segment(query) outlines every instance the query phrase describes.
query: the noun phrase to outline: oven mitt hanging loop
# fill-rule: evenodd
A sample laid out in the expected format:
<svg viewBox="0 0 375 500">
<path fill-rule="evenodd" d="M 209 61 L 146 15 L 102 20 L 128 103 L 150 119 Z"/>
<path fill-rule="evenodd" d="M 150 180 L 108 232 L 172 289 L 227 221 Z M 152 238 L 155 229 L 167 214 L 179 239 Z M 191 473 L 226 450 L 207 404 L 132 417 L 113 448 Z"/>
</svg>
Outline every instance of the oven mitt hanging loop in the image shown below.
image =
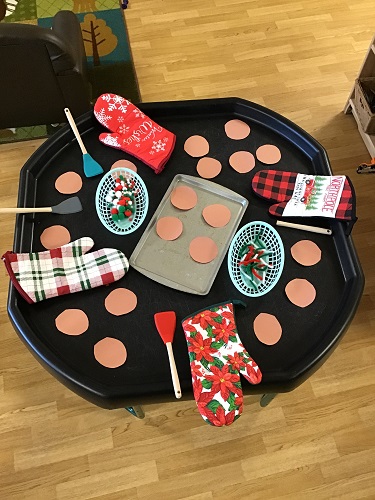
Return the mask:
<svg viewBox="0 0 375 500">
<path fill-rule="evenodd" d="M 237 332 L 234 314 L 234 301 L 227 301 L 195 313 L 182 321 L 183 328 L 188 347 L 194 396 L 199 410 L 203 419 L 208 423 L 214 426 L 230 425 L 240 416 L 243 410 L 243 397 L 240 374 L 244 376 L 246 380 L 252 384 L 259 384 L 263 376 L 258 366 L 245 349 Z M 246 305 L 240 301 L 236 301 L 237 304 Z"/>
<path fill-rule="evenodd" d="M 98 97 L 94 106 L 94 114 L 97 120 L 113 133 L 104 133 L 100 134 L 99 139 L 103 144 L 122 150 L 139 159 L 149 166 L 158 174 L 162 171 L 174 148 L 176 138 L 174 134 L 159 125 L 146 115 L 138 108 L 128 100 L 116 94 L 106 93 Z"/>
<path fill-rule="evenodd" d="M 355 212 L 355 192 L 350 180 L 347 176 L 339 175 L 335 176 L 313 175 L 284 171 L 272 170 L 261 170 L 254 175 L 252 182 L 252 190 L 259 196 L 264 199 L 277 202 L 269 207 L 269 213 L 277 217 L 324 217 L 348 222 L 348 234 L 357 219 Z"/>
<path fill-rule="evenodd" d="M 122 278 L 126 273 L 129 267 L 128 261 L 121 251 L 109 248 L 100 249 L 91 253 L 85 254 L 94 246 L 94 241 L 88 237 L 83 237 L 58 248 L 40 252 L 28 253 L 16 253 L 8 251 L 2 257 L 11 280 L 15 287 L 26 301 L 31 304 L 53 297 L 86 290 L 103 285 L 107 285 Z"/>
</svg>

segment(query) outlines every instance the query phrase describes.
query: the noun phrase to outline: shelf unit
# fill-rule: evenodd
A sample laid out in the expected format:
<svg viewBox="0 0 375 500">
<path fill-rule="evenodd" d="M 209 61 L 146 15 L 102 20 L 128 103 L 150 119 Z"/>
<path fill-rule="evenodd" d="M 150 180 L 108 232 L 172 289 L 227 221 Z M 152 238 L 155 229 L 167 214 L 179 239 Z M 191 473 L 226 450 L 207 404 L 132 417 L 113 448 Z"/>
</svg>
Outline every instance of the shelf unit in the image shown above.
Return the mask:
<svg viewBox="0 0 375 500">
<path fill-rule="evenodd" d="M 372 158 L 375 158 L 375 135 L 370 135 L 364 132 L 355 109 L 354 102 L 355 85 L 353 85 L 351 92 L 344 108 L 345 115 L 346 114 L 352 113 L 357 123 L 358 129 L 364 143 L 368 151 Z M 375 36 L 374 36 L 369 47 L 366 55 L 358 74 L 358 78 L 375 77 Z"/>
</svg>

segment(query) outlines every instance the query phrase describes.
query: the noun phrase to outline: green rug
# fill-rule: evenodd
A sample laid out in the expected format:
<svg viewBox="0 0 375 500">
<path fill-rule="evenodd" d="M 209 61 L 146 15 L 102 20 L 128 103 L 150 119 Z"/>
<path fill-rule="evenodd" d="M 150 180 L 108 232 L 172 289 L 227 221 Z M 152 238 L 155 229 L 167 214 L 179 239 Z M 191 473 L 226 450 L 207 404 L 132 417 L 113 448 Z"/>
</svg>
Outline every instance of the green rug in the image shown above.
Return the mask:
<svg viewBox="0 0 375 500">
<path fill-rule="evenodd" d="M 0 0 L 0 22 L 36 24 L 42 27 L 51 27 L 53 17 L 59 10 L 72 10 L 77 16 L 81 24 L 89 70 L 89 78 L 92 88 L 92 99 L 94 103 L 96 98 L 103 93 L 108 92 L 115 93 L 125 97 L 135 103 L 142 101 L 139 90 L 127 33 L 125 17 L 126 11 L 121 8 L 119 2 L 114 0 L 18 0 Z M 0 130 L 0 143 L 47 137 L 59 130 L 59 126 L 44 125 L 40 126 Z M 92 21 L 98 25 L 102 33 L 106 35 L 106 42 L 96 45 L 96 41 L 89 37 L 85 28 Z M 3 3 L 5 7 L 1 8 Z"/>
</svg>

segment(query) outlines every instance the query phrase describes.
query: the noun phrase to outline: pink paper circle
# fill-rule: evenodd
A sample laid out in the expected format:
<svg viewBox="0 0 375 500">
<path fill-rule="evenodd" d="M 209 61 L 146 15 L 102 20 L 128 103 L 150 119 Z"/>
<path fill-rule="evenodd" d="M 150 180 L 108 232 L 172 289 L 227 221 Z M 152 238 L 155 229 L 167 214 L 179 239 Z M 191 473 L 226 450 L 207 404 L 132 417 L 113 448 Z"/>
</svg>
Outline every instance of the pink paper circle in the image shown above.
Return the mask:
<svg viewBox="0 0 375 500">
<path fill-rule="evenodd" d="M 197 195 L 195 191 L 191 187 L 187 186 L 178 186 L 172 191 L 170 199 L 172 204 L 177 208 L 183 210 L 188 210 L 192 208 L 196 205 L 197 201 Z"/>
<path fill-rule="evenodd" d="M 287 296 L 290 301 L 295 305 L 302 308 L 306 307 L 314 301 L 316 296 L 316 292 L 315 288 L 308 280 L 296 278 L 291 281 L 286 285 L 285 290 Z"/>
<path fill-rule="evenodd" d="M 239 173 L 248 173 L 254 168 L 255 164 L 255 159 L 252 153 L 245 151 L 239 151 L 232 154 L 229 159 L 229 163 L 233 169 Z"/>
<path fill-rule="evenodd" d="M 207 140 L 203 137 L 198 135 L 193 135 L 186 140 L 184 145 L 184 149 L 186 153 L 193 157 L 201 157 L 207 155 L 209 151 L 209 144 Z"/>
<path fill-rule="evenodd" d="M 169 216 L 167 217 L 163 217 L 158 220 L 156 224 L 156 231 L 159 237 L 165 240 L 170 241 L 177 239 L 181 234 L 183 230 L 183 225 L 181 221 L 176 217 Z"/>
<path fill-rule="evenodd" d="M 300 240 L 291 247 L 291 254 L 294 259 L 300 264 L 304 266 L 311 266 L 317 264 L 321 259 L 321 251 L 319 247 L 313 241 L 309 240 Z"/>
<path fill-rule="evenodd" d="M 234 140 L 240 140 L 246 138 L 250 133 L 250 126 L 246 123 L 240 120 L 236 119 L 227 122 L 224 127 L 225 129 L 226 135 L 230 138 Z"/>
<path fill-rule="evenodd" d="M 216 244 L 211 238 L 207 237 L 195 237 L 190 243 L 189 248 L 189 252 L 192 259 L 199 263 L 204 264 L 210 262 L 215 259 L 218 254 L 218 249 Z"/>
<path fill-rule="evenodd" d="M 121 160 L 118 160 L 112 165 L 110 170 L 117 168 L 126 168 L 131 170 L 135 172 L 137 172 L 137 168 L 135 164 L 132 162 L 128 160 L 124 159 L 119 159 Z"/>
<path fill-rule="evenodd" d="M 82 180 L 81 176 L 77 173 L 72 171 L 70 171 L 61 175 L 57 178 L 55 182 L 55 186 L 56 190 L 63 194 L 70 194 L 77 193 L 82 187 Z"/>
<path fill-rule="evenodd" d="M 281 153 L 278 147 L 273 145 L 267 144 L 264 145 L 259 147 L 256 151 L 256 156 L 258 160 L 265 164 L 274 164 L 280 161 L 281 157 Z"/>
<path fill-rule="evenodd" d="M 137 296 L 131 290 L 124 288 L 117 288 L 108 294 L 105 300 L 104 304 L 107 311 L 112 314 L 116 316 L 127 314 L 135 309 L 137 305 Z"/>
<path fill-rule="evenodd" d="M 279 322 L 275 316 L 267 313 L 260 313 L 254 320 L 253 324 L 254 332 L 259 341 L 267 345 L 273 345 L 277 343 L 280 339 L 282 334 L 282 330 L 281 326 Z"/>
<path fill-rule="evenodd" d="M 85 312 L 79 309 L 66 309 L 55 318 L 55 324 L 57 329 L 61 332 L 67 335 L 76 336 L 83 334 L 88 329 L 89 325 L 89 321 L 87 316 Z"/>
<path fill-rule="evenodd" d="M 40 240 L 43 246 L 47 249 L 54 249 L 69 243 L 71 241 L 71 237 L 69 232 L 64 226 L 58 225 L 54 225 L 45 229 L 40 236 Z"/>
<path fill-rule="evenodd" d="M 127 358 L 127 352 L 124 344 L 120 340 L 110 337 L 105 337 L 94 345 L 94 356 L 97 361 L 102 365 L 108 368 L 116 368 L 124 364 Z"/>
<path fill-rule="evenodd" d="M 220 227 L 224 227 L 230 221 L 231 217 L 231 213 L 228 207 L 224 205 L 220 204 L 213 204 L 205 207 L 202 212 L 202 216 L 207 223 L 213 227 L 217 228 Z"/>
<path fill-rule="evenodd" d="M 204 157 L 199 160 L 196 168 L 199 175 L 203 178 L 210 179 L 215 177 L 221 172 L 222 166 L 219 160 L 209 157 Z"/>
</svg>

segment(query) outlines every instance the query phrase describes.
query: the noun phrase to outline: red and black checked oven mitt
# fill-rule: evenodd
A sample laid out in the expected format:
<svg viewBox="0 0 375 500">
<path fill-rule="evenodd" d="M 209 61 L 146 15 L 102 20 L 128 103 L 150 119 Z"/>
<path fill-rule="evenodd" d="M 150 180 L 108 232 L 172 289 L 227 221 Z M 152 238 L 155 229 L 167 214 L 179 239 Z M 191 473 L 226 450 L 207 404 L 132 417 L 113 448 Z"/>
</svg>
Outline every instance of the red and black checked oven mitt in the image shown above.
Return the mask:
<svg viewBox="0 0 375 500">
<path fill-rule="evenodd" d="M 194 396 L 199 410 L 203 419 L 208 423 L 214 426 L 227 426 L 233 423 L 241 414 L 243 410 L 243 395 L 240 374 L 250 383 L 255 385 L 261 382 L 262 374 L 257 364 L 251 357 L 244 347 L 238 335 L 234 313 L 234 304 L 245 306 L 242 301 L 226 301 L 195 313 L 182 321 L 182 325 L 186 338 L 189 355 Z"/>
<path fill-rule="evenodd" d="M 273 170 L 261 170 L 254 175 L 252 182 L 252 189 L 259 197 L 276 202 L 269 209 L 269 213 L 277 217 L 327 217 L 350 222 L 350 229 L 357 219 L 355 213 L 355 194 L 354 189 L 348 177 L 342 175 L 330 176 L 302 174 L 293 172 Z"/>
<path fill-rule="evenodd" d="M 100 249 L 89 254 L 85 255 L 94 245 L 94 241 L 88 237 L 83 237 L 68 244 L 55 249 L 40 252 L 28 253 L 16 253 L 8 251 L 2 257 L 11 280 L 17 290 L 28 303 L 35 303 L 53 297 L 86 290 L 103 285 L 107 285 L 122 278 L 126 273 L 129 267 L 128 261 L 121 251 L 109 248 Z"/>
<path fill-rule="evenodd" d="M 176 138 L 174 134 L 159 125 L 147 116 L 133 104 L 126 99 L 115 94 L 107 93 L 101 95 L 97 100 L 94 107 L 94 114 L 97 120 L 113 133 L 104 133 L 100 134 L 99 139 L 102 143 L 115 148 L 120 149 L 139 159 L 152 168 L 157 175 L 162 171 L 174 148 Z"/>
</svg>

